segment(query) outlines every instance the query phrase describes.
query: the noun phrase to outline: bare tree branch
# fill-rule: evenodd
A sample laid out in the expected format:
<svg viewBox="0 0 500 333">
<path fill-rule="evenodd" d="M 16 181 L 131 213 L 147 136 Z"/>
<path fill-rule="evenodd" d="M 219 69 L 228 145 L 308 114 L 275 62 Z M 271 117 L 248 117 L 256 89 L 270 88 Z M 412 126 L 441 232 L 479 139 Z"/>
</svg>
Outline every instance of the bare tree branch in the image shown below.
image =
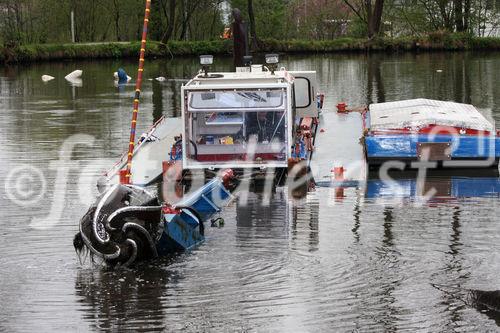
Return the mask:
<svg viewBox="0 0 500 333">
<path fill-rule="evenodd" d="M 351 9 L 363 22 L 367 24 L 368 23 L 366 19 L 366 17 L 361 14 L 359 9 L 357 9 L 347 0 L 343 0 L 346 5 L 351 8 Z"/>
</svg>

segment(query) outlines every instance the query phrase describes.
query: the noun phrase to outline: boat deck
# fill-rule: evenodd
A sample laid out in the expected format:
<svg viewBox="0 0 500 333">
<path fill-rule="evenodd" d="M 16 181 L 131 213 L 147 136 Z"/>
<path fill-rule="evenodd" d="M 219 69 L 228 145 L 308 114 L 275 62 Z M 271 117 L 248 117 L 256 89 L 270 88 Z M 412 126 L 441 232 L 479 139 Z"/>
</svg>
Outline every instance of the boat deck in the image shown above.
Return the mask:
<svg viewBox="0 0 500 333">
<path fill-rule="evenodd" d="M 174 137 L 182 133 L 182 122 L 181 118 L 168 118 L 163 121 L 162 126 L 158 126 L 156 130 L 151 133 L 158 139 L 157 141 L 145 142 L 136 148 L 134 153 L 131 174 L 132 172 L 132 184 L 140 186 L 145 186 L 149 185 L 156 180 L 162 175 L 163 169 L 162 162 L 170 159 L 168 154 L 174 141 Z M 119 179 L 118 170 L 126 166 L 126 156 L 109 172 L 109 183 L 114 184 L 119 183 Z"/>
<path fill-rule="evenodd" d="M 366 164 L 364 150 L 361 140 L 363 133 L 362 117 L 360 113 L 356 112 L 339 114 L 333 111 L 324 111 L 320 116 L 319 128 L 315 142 L 315 149 L 310 164 L 311 170 L 314 178 L 317 183 L 330 182 L 335 178 L 332 170 L 336 167 L 343 167 L 344 171 L 343 181 L 362 181 L 366 179 Z"/>
</svg>

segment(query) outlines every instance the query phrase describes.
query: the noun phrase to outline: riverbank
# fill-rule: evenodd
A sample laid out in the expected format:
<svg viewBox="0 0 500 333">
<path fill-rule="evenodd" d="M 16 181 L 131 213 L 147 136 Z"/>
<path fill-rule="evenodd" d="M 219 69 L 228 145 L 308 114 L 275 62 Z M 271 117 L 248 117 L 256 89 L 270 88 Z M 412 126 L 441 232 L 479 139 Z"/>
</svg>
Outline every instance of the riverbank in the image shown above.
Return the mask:
<svg viewBox="0 0 500 333">
<path fill-rule="evenodd" d="M 500 37 L 473 37 L 461 34 L 434 33 L 424 37 L 412 37 L 382 38 L 374 40 L 351 38 L 340 38 L 329 40 L 314 41 L 308 40 L 291 40 L 285 41 L 269 39 L 260 40 L 260 52 L 301 53 L 357 52 L 406 52 L 429 51 L 448 51 L 475 50 L 479 51 L 500 50 Z M 34 45 L 21 45 L 8 49 L 0 47 L 0 62 L 6 62 L 10 63 L 70 59 L 82 59 L 123 58 L 136 57 L 140 48 L 140 42 L 113 42 L 109 43 L 44 44 Z M 148 42 L 146 57 L 151 58 L 163 58 L 204 54 L 231 54 L 232 44 L 230 40 L 216 40 L 212 41 L 171 41 L 166 44 L 153 41 Z"/>
</svg>

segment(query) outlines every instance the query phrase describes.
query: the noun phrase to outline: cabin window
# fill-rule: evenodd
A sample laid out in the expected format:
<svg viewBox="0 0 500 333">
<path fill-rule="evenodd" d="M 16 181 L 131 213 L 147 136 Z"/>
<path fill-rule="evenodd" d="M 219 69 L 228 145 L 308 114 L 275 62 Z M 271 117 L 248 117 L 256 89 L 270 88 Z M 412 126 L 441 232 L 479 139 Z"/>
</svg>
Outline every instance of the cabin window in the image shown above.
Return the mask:
<svg viewBox="0 0 500 333">
<path fill-rule="evenodd" d="M 204 110 L 208 110 L 239 109 L 277 109 L 285 107 L 284 89 L 260 89 L 258 90 L 205 91 L 194 91 L 189 93 L 189 111 Z"/>
<path fill-rule="evenodd" d="M 186 119 L 186 135 L 189 139 L 190 144 L 186 146 L 186 155 L 189 162 L 213 164 L 249 164 L 275 162 L 286 162 L 287 156 L 287 115 L 285 111 L 276 110 L 276 111 L 263 110 L 262 111 L 228 112 L 188 112 Z"/>
<path fill-rule="evenodd" d="M 307 78 L 301 77 L 296 77 L 294 83 L 295 100 L 296 108 L 306 108 L 310 106 L 311 102 L 311 87 L 310 82 Z"/>
</svg>

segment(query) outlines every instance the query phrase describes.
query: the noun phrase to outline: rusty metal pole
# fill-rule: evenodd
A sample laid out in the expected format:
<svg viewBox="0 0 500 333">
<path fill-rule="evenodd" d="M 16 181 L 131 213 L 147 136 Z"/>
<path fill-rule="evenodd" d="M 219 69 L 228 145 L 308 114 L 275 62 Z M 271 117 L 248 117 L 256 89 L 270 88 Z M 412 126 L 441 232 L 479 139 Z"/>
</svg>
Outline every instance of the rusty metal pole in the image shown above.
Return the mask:
<svg viewBox="0 0 500 333">
<path fill-rule="evenodd" d="M 138 71 L 135 89 L 135 93 L 133 105 L 133 113 L 132 117 L 130 134 L 128 154 L 126 170 L 126 183 L 130 185 L 132 176 L 131 172 L 132 162 L 133 153 L 135 145 L 135 141 L 136 127 L 141 89 L 143 76 L 144 66 L 144 61 L 146 44 L 147 34 L 150 12 L 151 0 L 146 0 L 146 6 L 145 10 L 144 21 L 140 51 Z"/>
</svg>

